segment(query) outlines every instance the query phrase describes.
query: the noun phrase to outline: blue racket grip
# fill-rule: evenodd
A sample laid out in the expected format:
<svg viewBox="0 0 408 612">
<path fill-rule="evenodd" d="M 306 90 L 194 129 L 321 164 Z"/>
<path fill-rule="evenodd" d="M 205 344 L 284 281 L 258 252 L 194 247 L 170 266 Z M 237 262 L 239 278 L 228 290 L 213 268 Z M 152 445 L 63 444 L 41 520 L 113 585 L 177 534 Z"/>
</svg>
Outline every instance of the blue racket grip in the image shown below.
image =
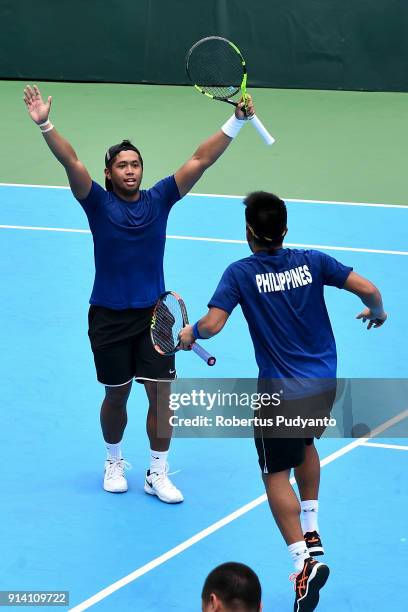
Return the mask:
<svg viewBox="0 0 408 612">
<path fill-rule="evenodd" d="M 196 343 L 193 343 L 191 347 L 194 352 L 210 366 L 214 366 L 216 362 L 216 358 L 206 351 L 203 347 Z"/>
</svg>

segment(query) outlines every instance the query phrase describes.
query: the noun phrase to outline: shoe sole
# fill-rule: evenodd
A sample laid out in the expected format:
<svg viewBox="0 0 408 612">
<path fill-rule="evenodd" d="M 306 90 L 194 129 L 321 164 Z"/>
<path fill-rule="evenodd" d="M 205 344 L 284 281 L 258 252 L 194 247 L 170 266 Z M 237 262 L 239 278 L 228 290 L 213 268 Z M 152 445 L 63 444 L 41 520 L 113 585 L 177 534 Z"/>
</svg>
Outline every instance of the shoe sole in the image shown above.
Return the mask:
<svg viewBox="0 0 408 612">
<path fill-rule="evenodd" d="M 118 494 L 124 493 L 128 491 L 128 488 L 123 489 L 119 490 L 112 490 L 104 487 L 102 488 L 107 492 Z"/>
<path fill-rule="evenodd" d="M 320 566 L 313 568 L 309 578 L 305 595 L 299 600 L 295 602 L 294 612 L 311 612 L 316 609 L 319 599 L 319 590 L 325 585 L 330 573 L 328 566 L 321 564 Z"/>
<path fill-rule="evenodd" d="M 149 495 L 158 497 L 159 500 L 165 503 L 172 504 L 176 504 L 184 502 L 184 498 L 180 500 L 172 501 L 164 499 L 158 495 L 159 494 L 152 489 L 151 489 L 149 485 L 145 484 L 144 489 L 145 493 L 149 494 Z"/>
<path fill-rule="evenodd" d="M 315 556 L 324 555 L 324 551 L 323 547 L 319 546 L 314 546 L 316 547 L 307 547 L 308 552 L 310 556 L 314 557 Z"/>
</svg>

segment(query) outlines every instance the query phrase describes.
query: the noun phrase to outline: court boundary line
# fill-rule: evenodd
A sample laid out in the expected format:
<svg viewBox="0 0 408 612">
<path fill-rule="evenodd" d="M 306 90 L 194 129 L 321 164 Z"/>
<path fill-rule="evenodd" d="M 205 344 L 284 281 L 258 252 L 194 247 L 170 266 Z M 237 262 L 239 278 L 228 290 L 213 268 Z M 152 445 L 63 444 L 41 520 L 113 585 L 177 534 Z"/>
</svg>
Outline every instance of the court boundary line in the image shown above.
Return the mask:
<svg viewBox="0 0 408 612">
<path fill-rule="evenodd" d="M 391 444 L 381 443 L 367 442 L 366 445 L 367 446 L 379 448 L 383 448 L 395 450 L 399 450 L 408 451 L 408 445 L 401 445 Z"/>
<path fill-rule="evenodd" d="M 14 229 L 18 230 L 39 231 L 59 232 L 76 233 L 80 233 L 91 234 L 91 231 L 88 229 L 66 228 L 49 227 L 41 226 L 26 226 L 12 225 L 8 225 L 2 224 L 4 225 L 0 225 L 0 229 Z"/>
<path fill-rule="evenodd" d="M 395 204 L 354 202 L 350 201 L 322 200 L 314 200 L 299 198 L 283 198 L 286 202 L 297 203 L 313 204 L 330 205 L 351 206 L 371 207 L 390 208 L 408 209 L 408 205 Z M 17 187 L 42 189 L 55 189 L 70 190 L 69 186 L 45 185 L 30 184 L 8 183 L 4 183 L 0 182 L 0 187 Z M 238 195 L 220 194 L 194 193 L 188 193 L 187 196 L 198 197 L 206 197 L 232 199 L 236 199 L 243 200 L 245 196 Z"/>
<path fill-rule="evenodd" d="M 267 498 L 265 493 L 231 513 L 172 548 L 166 552 L 140 567 L 124 577 L 111 584 L 72 608 L 68 612 L 82 612 L 111 595 L 115 592 L 183 552 L 192 546 L 250 511 L 265 502 Z M 375 437 L 402 420 L 408 417 L 408 409 L 383 423 L 369 432 L 365 437 L 359 438 L 335 451 L 323 459 L 320 463 L 321 467 L 324 467 L 357 447 L 367 444 L 370 439 Z M 290 480 L 291 484 L 294 484 L 295 480 L 292 476 Z"/>
<path fill-rule="evenodd" d="M 318 245 L 295 243 L 286 242 L 284 246 L 295 248 L 300 248 L 349 252 L 356 252 L 376 254 L 408 256 L 408 251 L 399 251 L 376 249 L 361 248 L 355 247 L 347 247 L 331 245 Z M 44 231 L 53 232 L 91 234 L 91 231 L 87 229 L 63 228 L 32 226 L 4 225 L 3 224 L 0 229 L 9 229 L 33 231 Z M 246 245 L 247 241 L 243 240 L 203 237 L 172 235 L 166 235 L 166 239 L 183 240 L 198 241 L 229 244 L 239 244 Z"/>
<path fill-rule="evenodd" d="M 398 208 L 407 209 L 408 205 L 379 203 L 369 203 L 348 201 L 326 200 L 313 200 L 301 198 L 291 198 L 281 197 L 285 202 L 296 203 L 327 205 L 352 206 L 370 207 L 391 208 Z M 245 196 L 235 195 L 212 194 L 200 193 L 189 193 L 188 196 L 201 197 L 210 197 L 217 198 L 236 199 L 243 200 Z"/>
</svg>

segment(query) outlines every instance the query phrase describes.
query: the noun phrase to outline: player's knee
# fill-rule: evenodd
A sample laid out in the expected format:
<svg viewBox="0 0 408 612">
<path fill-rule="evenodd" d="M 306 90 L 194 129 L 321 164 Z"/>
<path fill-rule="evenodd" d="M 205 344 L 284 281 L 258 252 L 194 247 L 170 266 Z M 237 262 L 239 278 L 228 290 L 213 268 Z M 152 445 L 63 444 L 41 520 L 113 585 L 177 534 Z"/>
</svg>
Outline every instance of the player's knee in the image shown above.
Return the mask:
<svg viewBox="0 0 408 612">
<path fill-rule="evenodd" d="M 131 383 L 118 387 L 105 387 L 105 399 L 113 408 L 118 409 L 124 409 L 126 406 L 130 391 L 131 387 Z"/>
<path fill-rule="evenodd" d="M 155 409 L 158 407 L 164 408 L 169 406 L 171 386 L 169 382 L 152 382 L 148 381 L 145 385 L 146 390 L 149 402 L 149 409 Z"/>
</svg>

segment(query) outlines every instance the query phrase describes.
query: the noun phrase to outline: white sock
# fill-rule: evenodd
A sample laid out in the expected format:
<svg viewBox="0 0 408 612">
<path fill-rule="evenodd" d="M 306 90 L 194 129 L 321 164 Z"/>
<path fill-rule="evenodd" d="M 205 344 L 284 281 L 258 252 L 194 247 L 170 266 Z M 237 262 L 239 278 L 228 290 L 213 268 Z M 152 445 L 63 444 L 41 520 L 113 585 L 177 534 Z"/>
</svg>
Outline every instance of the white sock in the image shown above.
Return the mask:
<svg viewBox="0 0 408 612">
<path fill-rule="evenodd" d="M 316 531 L 319 532 L 318 525 L 318 507 L 319 505 L 318 500 L 306 500 L 301 502 L 301 519 L 303 531 L 304 533 Z"/>
<path fill-rule="evenodd" d="M 150 473 L 154 472 L 155 473 L 162 473 L 165 471 L 167 463 L 168 451 L 158 452 L 160 451 L 155 451 L 151 448 L 150 463 Z"/>
<path fill-rule="evenodd" d="M 310 556 L 305 543 L 303 539 L 302 541 L 296 542 L 288 546 L 288 550 L 292 560 L 295 566 L 295 571 L 297 572 L 302 570 L 304 564 L 304 560 Z"/>
<path fill-rule="evenodd" d="M 106 447 L 109 461 L 117 461 L 121 459 L 122 459 L 121 444 L 121 442 L 114 444 L 110 444 L 106 442 L 105 443 Z"/>
</svg>

